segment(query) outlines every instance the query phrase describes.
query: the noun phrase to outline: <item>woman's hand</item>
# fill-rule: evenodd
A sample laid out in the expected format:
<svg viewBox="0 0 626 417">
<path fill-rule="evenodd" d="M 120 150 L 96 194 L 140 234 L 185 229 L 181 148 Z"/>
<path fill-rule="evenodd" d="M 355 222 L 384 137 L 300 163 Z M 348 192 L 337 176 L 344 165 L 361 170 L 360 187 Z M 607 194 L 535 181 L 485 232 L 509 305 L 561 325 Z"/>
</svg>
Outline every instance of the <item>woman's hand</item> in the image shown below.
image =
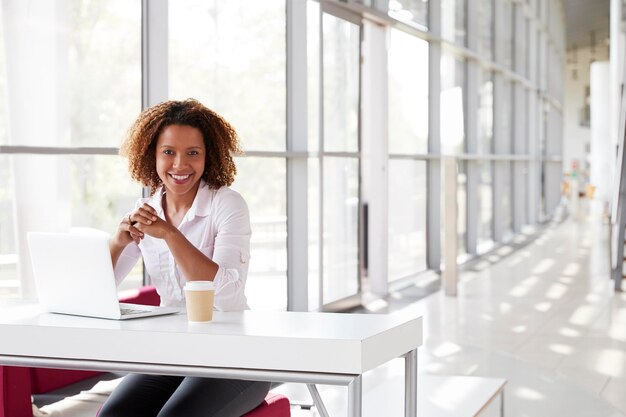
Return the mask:
<svg viewBox="0 0 626 417">
<path fill-rule="evenodd" d="M 147 204 L 143 204 L 142 206 L 125 217 L 123 219 L 120 223 L 116 232 L 112 240 L 115 245 L 123 248 L 132 242 L 139 244 L 144 235 L 142 231 L 138 229 L 138 225 L 147 225 L 152 224 L 154 218 L 158 218 L 155 210 Z"/>
<path fill-rule="evenodd" d="M 143 234 L 131 225 L 131 222 L 129 216 L 125 216 L 119 224 L 118 228 L 111 241 L 111 243 L 118 247 L 123 248 L 129 244 L 133 241 L 138 244 L 143 236 Z"/>
<path fill-rule="evenodd" d="M 155 209 L 147 204 L 144 205 L 133 212 L 129 217 L 131 223 L 130 230 L 131 236 L 139 236 L 139 241 L 146 234 L 155 238 L 164 239 L 167 235 L 169 233 L 176 230 L 171 224 L 160 218 L 158 216 Z"/>
</svg>

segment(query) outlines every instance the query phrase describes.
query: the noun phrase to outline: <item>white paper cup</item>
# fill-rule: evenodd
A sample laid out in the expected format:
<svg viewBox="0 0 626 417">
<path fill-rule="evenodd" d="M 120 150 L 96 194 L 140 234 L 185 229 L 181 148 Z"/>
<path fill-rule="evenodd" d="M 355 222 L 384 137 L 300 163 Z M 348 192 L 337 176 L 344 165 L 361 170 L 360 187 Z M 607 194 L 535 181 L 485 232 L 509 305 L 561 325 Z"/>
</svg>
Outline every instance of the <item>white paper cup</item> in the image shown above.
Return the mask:
<svg viewBox="0 0 626 417">
<path fill-rule="evenodd" d="M 184 288 L 188 321 L 191 322 L 210 322 L 212 318 L 214 299 L 215 287 L 213 281 L 188 281 Z"/>
</svg>

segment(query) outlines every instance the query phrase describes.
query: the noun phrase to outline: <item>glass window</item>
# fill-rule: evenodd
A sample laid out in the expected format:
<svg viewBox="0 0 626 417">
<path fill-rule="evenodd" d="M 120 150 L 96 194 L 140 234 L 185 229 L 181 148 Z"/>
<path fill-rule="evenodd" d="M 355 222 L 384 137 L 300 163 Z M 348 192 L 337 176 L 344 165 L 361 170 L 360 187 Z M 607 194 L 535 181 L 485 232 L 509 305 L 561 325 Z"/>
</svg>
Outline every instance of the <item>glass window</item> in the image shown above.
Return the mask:
<svg viewBox="0 0 626 417">
<path fill-rule="evenodd" d="M 359 160 L 358 156 L 359 140 L 360 27 L 357 16 L 345 16 L 349 21 L 325 12 L 321 13 L 318 2 L 310 1 L 308 5 L 307 34 L 308 69 L 308 145 L 312 151 L 324 150 L 319 156 L 308 158 L 308 210 L 309 280 L 308 285 L 310 310 L 324 305 L 356 294 L 359 289 Z M 350 156 L 331 154 L 334 152 L 351 152 Z"/>
<path fill-rule="evenodd" d="M 486 161 L 479 163 L 480 176 L 479 189 L 479 215 L 477 231 L 477 253 L 483 253 L 491 248 L 493 234 L 492 230 L 493 208 L 493 166 L 492 162 Z"/>
<path fill-rule="evenodd" d="M 20 281 L 17 268 L 18 262 L 15 228 L 14 184 L 10 156 L 0 154 L 0 176 L 3 180 L 0 184 L 0 299 L 11 297 L 18 297 L 20 289 Z"/>
<path fill-rule="evenodd" d="M 443 54 L 441 60 L 441 105 L 440 109 L 441 131 L 441 149 L 443 153 L 452 154 L 464 152 L 465 130 L 464 116 L 465 100 L 465 75 L 466 61 L 455 58 L 452 54 Z"/>
<path fill-rule="evenodd" d="M 428 1 L 420 0 L 390 0 L 388 6 L 388 12 L 389 16 L 402 21 L 415 24 L 421 28 L 426 29 L 428 25 L 428 8 L 429 4 Z"/>
<path fill-rule="evenodd" d="M 54 147 L 117 147 L 141 108 L 141 1 L 114 0 L 103 2 L 72 0 L 51 3 L 45 0 L 32 0 L 27 7 L 5 7 L 1 9 L 0 85 L 0 144 Z M 36 297 L 26 238 L 26 231 L 68 231 L 73 228 L 94 228 L 113 233 L 122 217 L 133 208 L 142 188 L 130 180 L 124 159 L 103 150 L 103 155 L 0 155 L 0 174 L 5 180 L 0 183 L 0 297 L 11 296 Z M 142 265 L 140 261 L 119 289 L 134 287 L 142 284 Z"/>
<path fill-rule="evenodd" d="M 0 30 L 0 145 L 6 145 L 8 140 L 7 133 L 8 118 L 7 105 L 7 89 L 6 82 L 7 78 L 6 71 L 6 67 L 5 38 L 4 33 L 5 19 L 3 15 L 3 7 L 0 7 L 0 26 L 3 30 Z M 3 296 L 0 293 L 0 298 Z"/>
<path fill-rule="evenodd" d="M 496 115 L 499 121 L 499 130 L 498 134 L 501 135 L 498 139 L 498 153 L 510 154 L 514 152 L 513 141 L 513 110 L 514 106 L 513 83 L 499 75 L 500 79 L 502 103 L 498 107 Z M 498 196 L 497 209 L 501 211 L 500 216 L 503 235 L 504 239 L 512 233 L 512 168 L 512 164 L 508 161 L 497 161 L 495 164 L 495 173 L 501 186 L 502 195 Z"/>
<path fill-rule="evenodd" d="M 457 242 L 458 246 L 457 251 L 458 255 L 457 257 L 462 259 L 466 256 L 467 252 L 466 235 L 467 237 L 467 162 L 463 160 L 458 160 L 457 167 L 457 232 L 458 240 Z"/>
<path fill-rule="evenodd" d="M 392 29 L 388 63 L 389 137 L 389 153 L 428 153 L 428 42 L 415 37 L 398 30 Z"/>
<path fill-rule="evenodd" d="M 359 164 L 357 158 L 325 157 L 323 163 L 324 176 L 323 181 L 323 281 L 323 303 L 326 304 L 356 294 L 359 288 L 358 251 L 358 240 Z"/>
<path fill-rule="evenodd" d="M 246 293 L 250 307 L 254 309 L 287 309 L 287 266 L 286 241 L 287 237 L 286 214 L 286 160 L 281 158 L 239 157 L 236 161 L 238 172 L 232 188 L 241 194 L 248 204 L 252 229 L 251 246 L 251 255 L 248 279 L 246 283 Z"/>
<path fill-rule="evenodd" d="M 493 46 L 494 32 L 493 28 L 494 24 L 493 16 L 494 0 L 479 0 L 478 17 L 478 52 L 485 60 L 493 60 Z"/>
<path fill-rule="evenodd" d="M 502 25 L 503 30 L 502 39 L 497 42 L 502 42 L 503 46 L 502 51 L 502 62 L 507 68 L 512 68 L 513 64 L 513 56 L 514 46 L 513 35 L 515 26 L 515 22 L 513 10 L 513 5 L 511 1 L 505 0 L 502 4 L 503 10 L 504 22 Z"/>
<path fill-rule="evenodd" d="M 320 41 L 320 27 L 321 23 L 320 4 L 315 1 L 309 0 L 307 3 L 307 81 L 308 139 L 308 151 L 318 151 L 320 142 L 320 94 L 321 90 L 320 79 L 320 64 L 321 60 Z"/>
<path fill-rule="evenodd" d="M 426 269 L 426 161 L 396 160 L 391 159 L 389 163 L 389 189 L 388 212 L 389 221 L 388 246 L 389 255 L 388 262 L 389 281 L 391 281 L 407 277 Z"/>
<path fill-rule="evenodd" d="M 286 149 L 286 21 L 284 0 L 253 1 L 235 0 L 226 2 L 215 0 L 180 0 L 169 2 L 169 94 L 172 99 L 195 98 L 224 116 L 237 130 L 242 140 L 244 150 L 267 150 L 280 151 Z"/>
<path fill-rule="evenodd" d="M 310 158 L 308 161 L 308 229 L 308 266 L 309 270 L 308 277 L 308 300 L 309 310 L 315 310 L 321 307 L 320 290 L 320 261 L 321 257 L 320 246 L 320 232 L 321 228 L 320 205 L 320 162 L 319 158 Z"/>
<path fill-rule="evenodd" d="M 13 215 L 8 215 L 3 211 L 2 223 L 12 221 L 13 225 L 13 238 L 2 244 L 2 258 L 12 260 L 10 268 L 8 262 L 1 266 L 5 275 L 13 267 L 19 272 L 20 284 L 23 296 L 33 296 L 32 275 L 26 237 L 27 231 L 51 231 L 66 232 L 74 228 L 95 228 L 111 234 L 117 229 L 119 222 L 135 205 L 136 200 L 141 196 L 141 187 L 130 180 L 124 159 L 116 155 L 62 155 L 12 155 L 7 157 L 10 167 L 8 187 L 2 187 L 2 195 L 11 190 L 14 197 L 10 208 Z M 125 280 L 121 289 L 142 285 L 141 261 Z M 3 199 L 3 208 L 9 207 L 9 203 Z M 14 278 L 18 274 L 10 273 Z"/>
<path fill-rule="evenodd" d="M 478 120 L 478 153 L 485 154 L 489 154 L 493 152 L 493 103 L 493 74 L 494 73 L 480 69 L 479 73 L 481 77 L 479 81 L 479 97 Z"/>
<path fill-rule="evenodd" d="M 512 153 L 513 149 L 513 83 L 508 79 L 502 77 L 502 105 L 497 116 L 501 121 L 501 130 L 502 140 L 498 142 L 501 144 L 500 148 L 503 153 Z"/>
<path fill-rule="evenodd" d="M 442 38 L 448 41 L 461 45 L 466 45 L 466 6 L 467 8 L 466 0 L 441 0 L 441 24 Z"/>
<path fill-rule="evenodd" d="M 8 124 L 8 138 L 1 141 L 12 145 L 49 146 L 99 146 L 116 147 L 141 108 L 141 1 L 114 0 L 103 2 L 75 0 L 51 3 L 45 0 L 30 1 L 28 7 L 3 7 L 3 52 L 0 59 L 4 72 L 0 82 L 0 91 L 3 95 L 1 111 L 3 116 L 1 126 Z M 0 138 L 7 137 L 3 127 L 0 131 Z M 10 111 L 6 112 L 5 101 Z"/>
<path fill-rule="evenodd" d="M 525 16 L 523 7 L 517 3 L 514 7 L 515 30 L 513 36 L 513 43 L 512 52 L 514 52 L 513 58 L 514 64 L 514 70 L 523 77 L 526 77 L 528 73 L 527 68 L 528 41 L 529 41 L 527 21 Z"/>
<path fill-rule="evenodd" d="M 513 164 L 509 161 L 496 161 L 494 163 L 497 170 L 497 175 L 501 175 L 502 189 L 502 195 L 500 196 L 497 209 L 501 211 L 501 215 L 503 231 L 503 236 L 504 240 L 513 233 L 512 214 L 513 209 L 512 204 L 512 174 Z"/>
<path fill-rule="evenodd" d="M 328 14 L 324 13 L 323 18 L 323 35 L 324 39 L 323 58 L 323 81 L 324 85 L 323 110 L 324 138 L 324 151 L 358 151 L 358 127 L 360 55 L 360 26 Z"/>
<path fill-rule="evenodd" d="M 239 134 L 243 151 L 286 151 L 286 17 L 284 0 L 249 2 L 241 0 L 229 1 L 182 0 L 169 2 L 169 96 L 174 99 L 195 98 L 222 115 L 232 124 Z M 287 309 L 286 200 L 286 163 L 285 158 L 237 157 L 238 172 L 233 188 L 241 193 L 249 206 L 252 226 L 251 261 L 246 291 L 250 306 L 257 309 Z"/>
</svg>

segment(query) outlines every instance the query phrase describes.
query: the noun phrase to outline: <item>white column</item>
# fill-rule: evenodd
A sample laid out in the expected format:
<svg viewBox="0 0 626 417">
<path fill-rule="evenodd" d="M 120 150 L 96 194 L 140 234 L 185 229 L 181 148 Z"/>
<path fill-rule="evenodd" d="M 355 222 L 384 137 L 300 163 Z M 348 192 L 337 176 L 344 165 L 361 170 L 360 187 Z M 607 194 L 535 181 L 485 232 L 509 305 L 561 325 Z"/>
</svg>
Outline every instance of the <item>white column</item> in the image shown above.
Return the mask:
<svg viewBox="0 0 626 417">
<path fill-rule="evenodd" d="M 611 93 L 610 88 L 610 65 L 608 61 L 592 63 L 590 67 L 590 106 L 591 110 L 590 127 L 591 132 L 590 139 L 590 183 L 596 187 L 594 199 L 608 204 L 610 198 L 613 174 L 615 164 L 614 151 L 611 145 L 610 130 L 610 110 L 609 106 Z"/>
<path fill-rule="evenodd" d="M 624 59 L 626 54 L 624 34 L 622 30 L 622 0 L 611 0 L 610 7 L 610 77 L 610 95 L 609 100 L 610 112 L 609 129 L 611 149 L 618 149 L 619 138 L 620 108 L 621 96 L 620 98 L 621 85 L 624 81 Z M 618 190 L 614 189 L 610 204 L 614 204 L 617 199 Z M 613 182 L 614 187 L 617 182 L 617 178 L 614 177 Z M 615 154 L 613 154 L 614 161 L 619 157 Z"/>
<path fill-rule="evenodd" d="M 372 292 L 382 296 L 387 295 L 388 277 L 388 128 L 387 113 L 388 109 L 387 66 L 387 28 L 364 20 L 363 27 L 364 33 L 362 75 L 362 132 L 361 136 L 362 158 L 361 172 L 363 201 L 368 204 L 368 246 L 365 250 L 369 252 L 367 281 Z"/>
<path fill-rule="evenodd" d="M 287 240 L 288 268 L 287 272 L 288 302 L 287 309 L 291 311 L 308 311 L 308 177 L 307 158 L 288 158 L 287 163 Z M 306 0 L 292 0 L 287 3 L 287 151 L 306 152 L 308 139 L 307 118 L 307 7 Z"/>
<path fill-rule="evenodd" d="M 168 84 L 168 0 L 143 0 L 142 5 L 142 108 L 146 108 L 159 103 L 168 99 L 169 95 Z"/>
</svg>

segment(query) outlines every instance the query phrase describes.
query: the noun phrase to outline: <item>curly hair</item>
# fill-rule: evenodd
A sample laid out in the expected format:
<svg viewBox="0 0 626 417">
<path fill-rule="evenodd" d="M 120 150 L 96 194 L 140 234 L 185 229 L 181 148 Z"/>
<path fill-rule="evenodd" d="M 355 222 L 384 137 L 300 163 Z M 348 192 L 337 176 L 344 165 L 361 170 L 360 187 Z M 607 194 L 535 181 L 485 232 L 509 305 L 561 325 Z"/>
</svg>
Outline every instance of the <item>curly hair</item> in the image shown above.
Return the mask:
<svg viewBox="0 0 626 417">
<path fill-rule="evenodd" d="M 210 187 L 215 188 L 232 185 L 237 170 L 232 156 L 241 153 L 238 136 L 233 127 L 221 116 L 194 99 L 187 99 L 183 101 L 166 101 L 153 106 L 143 111 L 131 127 L 120 148 L 120 154 L 128 158 L 129 171 L 133 179 L 150 188 L 152 194 L 163 184 L 156 171 L 156 143 L 163 130 L 169 125 L 182 125 L 197 128 L 202 134 L 206 148 L 205 159 L 205 170 L 202 177 Z"/>
</svg>

